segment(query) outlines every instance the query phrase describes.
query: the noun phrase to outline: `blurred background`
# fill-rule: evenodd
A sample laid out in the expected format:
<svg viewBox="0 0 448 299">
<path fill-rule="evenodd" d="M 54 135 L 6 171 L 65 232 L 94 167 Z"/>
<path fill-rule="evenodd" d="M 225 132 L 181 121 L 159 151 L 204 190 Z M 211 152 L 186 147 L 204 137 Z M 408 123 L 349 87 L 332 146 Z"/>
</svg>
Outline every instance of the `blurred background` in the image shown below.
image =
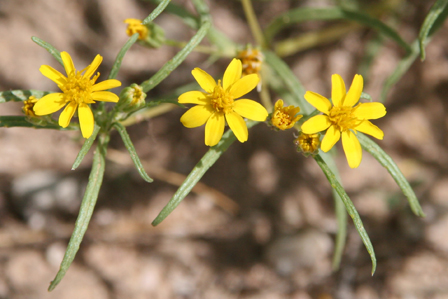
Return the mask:
<svg viewBox="0 0 448 299">
<path fill-rule="evenodd" d="M 349 218 L 347 243 L 339 271 L 332 271 L 331 264 L 337 227 L 330 186 L 313 159 L 302 156 L 294 148 L 292 131 L 274 132 L 263 124 L 251 129 L 246 144 L 235 142 L 202 179 L 200 184 L 161 225 L 152 228 L 151 222 L 174 193 L 181 182 L 208 149 L 204 144 L 204 128 L 186 129 L 178 120 L 185 110 L 178 107 L 148 120 L 143 119 L 128 129 L 137 151 L 155 182 L 149 185 L 139 177 L 118 134 L 112 134 L 105 177 L 93 217 L 75 261 L 58 287 L 49 294 L 46 289 L 57 271 L 73 228 L 90 169 L 92 150 L 77 170 L 69 170 L 83 142 L 78 132 L 9 128 L 0 128 L 0 298 L 114 299 L 119 298 L 280 298 L 305 299 L 448 298 L 448 163 L 447 140 L 448 78 L 448 27 L 446 23 L 428 45 L 426 61 L 417 60 L 386 98 L 387 116 L 375 122 L 385 133 L 385 139 L 377 142 L 394 159 L 413 186 L 427 216 L 423 219 L 414 216 L 399 188 L 377 161 L 365 152 L 359 168 L 350 170 L 339 143 L 336 160 L 344 186 L 359 212 L 374 246 L 378 261 L 377 271 L 372 278 L 370 258 Z M 29 89 L 57 91 L 55 84 L 39 73 L 39 66 L 45 64 L 63 70 L 51 55 L 31 41 L 31 36 L 36 36 L 71 54 L 78 69 L 86 67 L 98 53 L 103 56 L 100 81 L 106 78 L 118 52 L 127 39 L 125 18 L 145 18 L 156 5 L 134 0 L 46 0 L 24 1 L 1 0 L 0 5 L 0 90 Z M 362 72 L 366 82 L 364 91 L 379 101 L 385 79 L 392 73 L 404 53 L 393 41 L 382 39 L 372 30 L 345 22 L 305 22 L 283 30 L 276 40 L 299 36 L 342 25 L 350 29 L 326 43 L 314 43 L 283 58 L 307 89 L 329 96 L 332 73 L 339 73 L 349 85 L 355 73 Z M 145 81 L 179 50 L 166 46 L 151 50 L 135 44 L 125 56 L 118 78 L 124 86 Z M 407 42 L 413 42 L 433 1 L 387 1 L 394 9 L 383 9 L 380 18 L 397 29 Z M 215 26 L 235 42 L 245 44 L 253 41 L 239 0 L 208 1 Z M 220 77 L 230 60 L 226 57 L 210 65 L 205 54 L 193 53 L 164 81 L 147 95 L 149 99 L 169 94 L 174 88 L 194 81 L 190 71 L 197 66 Z M 335 5 L 334 1 L 254 0 L 254 7 L 263 27 L 277 15 L 295 7 L 326 7 Z M 164 13 L 155 20 L 170 39 L 188 41 L 194 33 L 176 17 Z M 1 104 L 0 115 L 21 115 L 21 103 Z M 378 42 L 377 50 L 368 63 L 365 58 L 374 40 Z M 358 1 L 361 9 L 381 5 L 380 1 Z M 190 1 L 174 1 L 195 12 Z"/>
</svg>

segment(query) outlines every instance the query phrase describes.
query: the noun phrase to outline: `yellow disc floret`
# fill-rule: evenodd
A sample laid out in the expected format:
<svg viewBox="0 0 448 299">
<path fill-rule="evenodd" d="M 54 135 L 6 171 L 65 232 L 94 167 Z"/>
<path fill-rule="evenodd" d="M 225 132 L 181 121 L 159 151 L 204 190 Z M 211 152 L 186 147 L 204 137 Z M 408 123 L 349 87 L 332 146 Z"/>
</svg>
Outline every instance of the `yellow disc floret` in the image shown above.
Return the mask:
<svg viewBox="0 0 448 299">
<path fill-rule="evenodd" d="M 217 112 L 225 113 L 226 114 L 232 111 L 233 109 L 234 101 L 232 96 L 228 91 L 224 90 L 221 84 L 221 80 L 218 80 L 218 82 L 214 89 L 212 93 L 207 96 L 210 98 L 210 102 L 212 106 L 216 111 Z"/>
</svg>

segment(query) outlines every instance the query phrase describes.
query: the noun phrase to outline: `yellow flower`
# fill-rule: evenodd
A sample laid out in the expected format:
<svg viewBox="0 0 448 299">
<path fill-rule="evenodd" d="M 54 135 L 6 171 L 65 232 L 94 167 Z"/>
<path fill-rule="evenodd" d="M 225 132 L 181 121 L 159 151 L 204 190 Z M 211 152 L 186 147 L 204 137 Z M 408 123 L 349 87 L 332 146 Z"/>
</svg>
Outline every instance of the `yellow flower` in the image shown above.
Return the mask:
<svg viewBox="0 0 448 299">
<path fill-rule="evenodd" d="M 144 25 L 142 24 L 142 20 L 130 18 L 124 20 L 124 23 L 128 24 L 128 26 L 126 30 L 127 36 L 131 36 L 136 33 L 139 33 L 139 39 L 142 40 L 146 39 L 148 35 L 148 28 Z"/>
<path fill-rule="evenodd" d="M 300 111 L 299 107 L 292 106 L 283 107 L 283 100 L 279 99 L 275 104 L 274 111 L 272 114 L 270 121 L 272 125 L 281 130 L 291 129 L 294 125 L 303 115 L 295 115 Z"/>
<path fill-rule="evenodd" d="M 335 73 L 332 77 L 332 98 L 333 104 L 326 98 L 316 93 L 309 91 L 306 92 L 305 99 L 318 110 L 325 114 L 312 117 L 302 125 L 302 131 L 307 134 L 313 134 L 328 129 L 322 141 L 321 148 L 324 152 L 329 151 L 342 136 L 342 144 L 348 163 L 351 168 L 355 168 L 359 166 L 362 158 L 362 151 L 361 146 L 355 134 L 359 131 L 370 135 L 378 139 L 383 140 L 384 134 L 381 129 L 371 123 L 369 119 L 377 119 L 383 117 L 386 113 L 385 106 L 381 103 L 373 102 L 357 104 L 360 98 L 363 88 L 363 79 L 361 75 L 355 75 L 351 86 L 347 94 L 343 79 Z"/>
<path fill-rule="evenodd" d="M 243 50 L 238 53 L 237 58 L 241 60 L 242 61 L 243 71 L 243 75 L 256 74 L 260 72 L 264 58 L 264 57 L 263 53 L 259 50 L 255 49 L 253 49 L 249 46 L 248 45 L 247 49 Z"/>
<path fill-rule="evenodd" d="M 265 108 L 260 104 L 252 100 L 246 99 L 234 100 L 253 90 L 257 85 L 259 81 L 259 76 L 254 74 L 249 75 L 242 78 L 242 66 L 241 61 L 234 58 L 227 68 L 224 74 L 222 85 L 220 80 L 216 83 L 214 79 L 207 73 L 201 69 L 195 68 L 191 73 L 205 92 L 195 91 L 186 92 L 179 97 L 179 103 L 183 103 L 198 104 L 184 113 L 180 120 L 185 127 L 191 128 L 198 127 L 206 123 L 205 132 L 205 144 L 209 146 L 217 145 L 223 134 L 226 120 L 230 128 L 240 142 L 245 142 L 248 138 L 248 130 L 245 122 L 242 117 L 257 121 L 263 121 L 267 119 L 268 114 Z"/>
<path fill-rule="evenodd" d="M 84 138 L 89 138 L 93 132 L 94 126 L 94 119 L 93 114 L 88 104 L 96 103 L 94 101 L 117 102 L 118 96 L 106 90 L 117 87 L 121 85 L 119 80 L 111 79 L 95 84 L 100 74 L 98 73 L 91 79 L 90 79 L 101 63 L 103 58 L 99 55 L 96 56 L 90 65 L 83 70 L 79 71 L 76 70 L 70 55 L 66 52 L 61 52 L 61 56 L 67 76 L 66 77 L 50 66 L 46 65 L 42 65 L 39 70 L 45 76 L 55 82 L 62 91 L 62 93 L 51 93 L 41 98 L 34 106 L 34 111 L 36 115 L 47 115 L 55 112 L 66 106 L 59 118 L 59 125 L 64 128 L 68 126 L 76 110 L 78 110 L 81 131 Z"/>
<path fill-rule="evenodd" d="M 34 105 L 37 103 L 38 99 L 37 100 L 34 96 L 30 96 L 28 99 L 23 102 L 24 104 L 23 108 L 22 106 L 22 111 L 23 111 L 25 115 L 32 117 L 36 117 L 36 115 L 33 110 Z"/>
<path fill-rule="evenodd" d="M 308 156 L 316 153 L 320 144 L 319 135 L 320 134 L 306 134 L 302 132 L 301 132 L 299 136 L 294 142 L 297 145 L 299 150 L 302 151 L 305 156 Z"/>
</svg>

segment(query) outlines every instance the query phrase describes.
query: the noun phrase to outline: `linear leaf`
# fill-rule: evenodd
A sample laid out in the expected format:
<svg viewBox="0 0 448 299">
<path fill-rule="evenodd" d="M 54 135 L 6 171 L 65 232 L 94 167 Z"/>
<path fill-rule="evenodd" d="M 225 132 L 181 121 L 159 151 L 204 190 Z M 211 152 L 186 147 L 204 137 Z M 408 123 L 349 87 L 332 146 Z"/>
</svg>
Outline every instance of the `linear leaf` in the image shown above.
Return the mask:
<svg viewBox="0 0 448 299">
<path fill-rule="evenodd" d="M 277 17 L 270 23 L 266 29 L 265 34 L 268 41 L 271 41 L 275 34 L 285 27 L 295 23 L 313 20 L 345 20 L 354 21 L 375 29 L 392 39 L 405 49 L 409 54 L 410 50 L 410 47 L 395 30 L 379 20 L 365 13 L 358 11 L 354 11 L 336 7 L 332 8 L 299 8 L 291 10 Z"/>
<path fill-rule="evenodd" d="M 373 275 L 376 269 L 377 262 L 373 246 L 367 233 L 364 227 L 361 219 L 355 207 L 345 191 L 329 167 L 324 161 L 320 155 L 315 155 L 314 158 L 324 173 L 330 183 L 331 187 L 336 191 L 342 200 L 348 213 L 351 217 L 360 236 L 371 258 L 372 264 L 372 270 L 371 274 Z"/>
<path fill-rule="evenodd" d="M 361 144 L 362 148 L 368 152 L 384 167 L 385 167 L 394 179 L 408 200 L 411 208 L 415 215 L 422 217 L 426 217 L 422 209 L 416 196 L 409 183 L 404 176 L 390 156 L 385 153 L 376 143 L 362 133 L 358 132 L 357 137 Z"/>
<path fill-rule="evenodd" d="M 0 103 L 2 103 L 10 101 L 19 102 L 28 100 L 29 96 L 34 96 L 37 100 L 48 94 L 53 93 L 49 91 L 29 90 L 12 90 L 10 91 L 6 91 L 0 92 Z"/>
<path fill-rule="evenodd" d="M 311 113 L 314 109 L 305 99 L 304 97 L 306 90 L 285 62 L 274 53 L 266 50 L 264 53 L 266 62 L 275 72 L 279 78 L 281 78 L 284 83 L 294 98 L 295 102 L 293 103 L 288 103 L 301 107 L 301 113 L 307 114 Z"/>
<path fill-rule="evenodd" d="M 117 122 L 116 122 L 112 125 L 116 128 L 120 135 L 127 149 L 134 164 L 142 178 L 146 181 L 151 183 L 153 180 L 146 172 L 135 150 L 135 148 L 124 126 Z"/>
<path fill-rule="evenodd" d="M 131 36 L 119 52 L 109 75 L 108 79 L 115 79 L 121 66 L 124 56 L 129 49 L 137 40 L 140 34 L 136 33 L 135 34 Z"/>
<path fill-rule="evenodd" d="M 85 141 L 78 154 L 72 167 L 72 170 L 75 170 L 80 164 L 84 158 L 87 153 L 90 149 L 98 134 L 101 128 L 95 123 L 94 126 L 94 130 L 91 136 Z"/>
<path fill-rule="evenodd" d="M 169 61 L 155 74 L 148 80 L 143 82 L 141 85 L 142 88 L 145 93 L 152 89 L 156 86 L 163 80 L 175 69 L 182 63 L 190 52 L 200 43 L 207 33 L 211 25 L 211 22 L 204 22 L 200 28 L 197 32 L 182 50 L 180 51 Z"/>
<path fill-rule="evenodd" d="M 428 36 L 432 27 L 444 10 L 448 3 L 448 0 L 437 0 L 432 6 L 423 23 L 419 33 L 419 45 L 421 56 L 421 61 L 425 60 L 425 40 Z"/>
<path fill-rule="evenodd" d="M 107 150 L 107 141 L 100 140 L 100 141 L 94 153 L 92 167 L 85 193 L 81 204 L 79 214 L 75 224 L 75 227 L 71 237 L 63 259 L 59 270 L 55 278 L 51 283 L 47 291 L 52 291 L 57 286 L 64 276 L 74 259 L 84 236 L 93 213 L 94 209 L 102 182 L 105 168 L 105 157 Z"/>
<path fill-rule="evenodd" d="M 63 67 L 63 63 L 61 57 L 60 52 L 50 44 L 37 37 L 32 36 L 34 37 L 30 38 L 37 44 L 42 47 L 46 49 Z"/>
<path fill-rule="evenodd" d="M 148 17 L 143 20 L 142 24 L 145 25 L 151 22 L 159 15 L 163 12 L 166 7 L 170 2 L 170 0 L 162 0 L 156 8 L 150 13 Z"/>
<path fill-rule="evenodd" d="M 56 124 L 43 123 L 41 124 L 33 123 L 28 117 L 24 116 L 0 116 L 0 127 L 27 127 L 39 129 L 46 129 L 67 130 L 75 130 L 79 129 L 76 125 L 72 126 L 71 125 L 65 128 L 63 128 Z"/>
<path fill-rule="evenodd" d="M 166 206 L 165 206 L 152 223 L 153 227 L 159 224 L 175 209 L 202 177 L 206 172 L 219 158 L 236 139 L 234 133 L 229 129 L 224 134 L 222 138 L 216 146 L 211 147 L 198 163 L 196 165 L 176 192 Z M 250 128 L 259 122 L 247 121 L 247 127 Z"/>
<path fill-rule="evenodd" d="M 183 7 L 174 3 L 169 2 L 165 9 L 165 12 L 167 12 L 177 16 L 182 19 L 184 23 L 191 27 L 193 29 L 198 29 L 200 24 L 199 18 L 195 16 L 189 12 Z M 151 2 L 156 4 L 160 4 L 163 0 L 151 0 Z"/>
</svg>

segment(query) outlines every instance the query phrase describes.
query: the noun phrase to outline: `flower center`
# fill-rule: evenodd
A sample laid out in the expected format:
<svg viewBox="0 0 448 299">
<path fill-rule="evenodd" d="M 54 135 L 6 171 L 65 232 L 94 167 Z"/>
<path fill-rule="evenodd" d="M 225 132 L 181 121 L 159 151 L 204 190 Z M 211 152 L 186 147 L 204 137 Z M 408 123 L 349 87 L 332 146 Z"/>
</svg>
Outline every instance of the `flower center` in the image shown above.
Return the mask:
<svg viewBox="0 0 448 299">
<path fill-rule="evenodd" d="M 91 79 L 87 78 L 83 78 L 82 74 L 83 70 L 74 74 L 69 74 L 67 78 L 67 82 L 62 86 L 60 87 L 64 94 L 64 98 L 67 102 L 74 101 L 79 104 L 84 103 L 94 103 L 94 101 L 90 99 L 91 91 L 92 87 L 95 83 L 100 74 L 98 73 Z"/>
<path fill-rule="evenodd" d="M 329 119 L 336 127 L 340 132 L 345 131 L 349 129 L 353 129 L 359 125 L 362 121 L 353 116 L 353 112 L 355 111 L 356 107 L 334 107 L 336 106 L 332 107 L 328 115 Z"/>
<path fill-rule="evenodd" d="M 226 113 L 226 114 L 232 111 L 233 111 L 233 106 L 234 102 L 233 98 L 229 92 L 225 91 L 221 85 L 221 80 L 218 80 L 218 84 L 214 88 L 213 92 L 208 95 L 209 98 L 212 106 L 217 112 Z"/>
</svg>

